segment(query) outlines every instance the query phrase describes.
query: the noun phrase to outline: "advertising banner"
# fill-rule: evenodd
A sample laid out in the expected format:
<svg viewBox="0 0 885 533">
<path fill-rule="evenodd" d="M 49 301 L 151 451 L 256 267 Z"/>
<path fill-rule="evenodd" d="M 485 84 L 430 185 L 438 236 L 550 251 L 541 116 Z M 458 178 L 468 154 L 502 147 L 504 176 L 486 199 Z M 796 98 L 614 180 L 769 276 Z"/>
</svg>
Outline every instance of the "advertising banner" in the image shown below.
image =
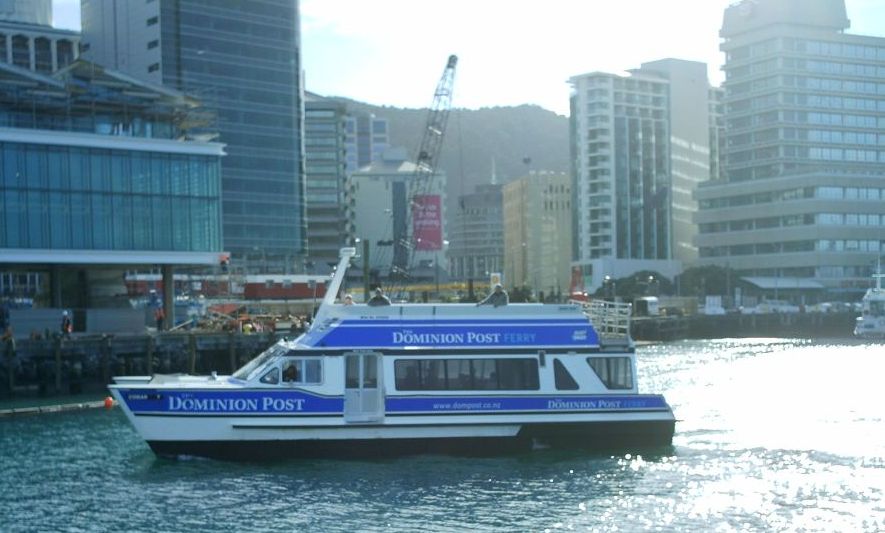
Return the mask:
<svg viewBox="0 0 885 533">
<path fill-rule="evenodd" d="M 413 198 L 413 232 L 415 239 L 415 249 L 423 251 L 437 251 L 442 249 L 442 229 L 441 200 L 439 195 L 418 195 Z"/>
</svg>

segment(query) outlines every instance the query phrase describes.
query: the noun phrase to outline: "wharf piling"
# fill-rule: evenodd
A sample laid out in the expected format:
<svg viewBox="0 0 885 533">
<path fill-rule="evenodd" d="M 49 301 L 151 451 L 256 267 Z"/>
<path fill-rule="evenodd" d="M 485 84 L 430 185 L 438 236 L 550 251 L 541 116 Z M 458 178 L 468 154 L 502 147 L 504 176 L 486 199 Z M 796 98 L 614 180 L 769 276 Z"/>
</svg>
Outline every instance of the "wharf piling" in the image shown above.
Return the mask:
<svg viewBox="0 0 885 533">
<path fill-rule="evenodd" d="M 230 373 L 285 335 L 272 332 L 254 333 L 248 334 L 232 332 L 166 332 L 162 333 L 122 335 L 88 335 L 63 338 L 17 340 L 16 357 L 3 357 L 0 361 L 0 398 L 77 394 L 88 390 L 99 391 L 109 384 L 113 375 L 151 375 L 155 373 L 175 373 L 208 374 L 214 371 L 224 374 Z"/>
<path fill-rule="evenodd" d="M 646 317 L 633 318 L 631 322 L 631 334 L 634 339 L 650 341 L 659 340 L 766 337 L 788 338 L 792 337 L 811 338 L 848 337 L 852 335 L 857 314 L 853 312 L 836 312 L 832 313 L 783 313 L 708 315 Z"/>
</svg>

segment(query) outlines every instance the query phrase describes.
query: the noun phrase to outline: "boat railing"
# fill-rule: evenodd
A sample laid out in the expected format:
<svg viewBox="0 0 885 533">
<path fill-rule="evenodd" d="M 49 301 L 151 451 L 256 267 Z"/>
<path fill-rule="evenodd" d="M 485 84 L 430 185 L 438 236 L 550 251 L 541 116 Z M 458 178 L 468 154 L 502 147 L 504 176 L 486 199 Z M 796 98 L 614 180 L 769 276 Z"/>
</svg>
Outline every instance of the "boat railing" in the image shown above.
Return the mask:
<svg viewBox="0 0 885 533">
<path fill-rule="evenodd" d="M 630 342 L 630 322 L 632 307 L 630 303 L 599 300 L 582 303 L 584 312 L 588 316 L 601 341 L 612 342 Z"/>
</svg>

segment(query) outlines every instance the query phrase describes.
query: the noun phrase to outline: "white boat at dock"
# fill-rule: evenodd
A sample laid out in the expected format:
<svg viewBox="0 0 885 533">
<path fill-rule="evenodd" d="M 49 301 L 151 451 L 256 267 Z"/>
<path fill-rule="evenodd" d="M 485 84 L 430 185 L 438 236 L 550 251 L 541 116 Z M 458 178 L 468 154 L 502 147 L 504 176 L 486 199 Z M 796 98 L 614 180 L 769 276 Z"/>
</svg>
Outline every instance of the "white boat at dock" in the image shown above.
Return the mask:
<svg viewBox="0 0 885 533">
<path fill-rule="evenodd" d="M 882 289 L 882 278 L 885 278 L 885 274 L 881 274 L 881 270 L 873 276 L 876 280 L 876 286 L 867 290 L 862 300 L 862 314 L 857 319 L 854 331 L 855 336 L 867 338 L 885 338 L 885 290 Z"/>
<path fill-rule="evenodd" d="M 249 460 L 284 457 L 368 457 L 412 453 L 492 454 L 543 447 L 605 448 L 670 446 L 676 422 L 672 410 L 660 394 L 639 394 L 634 346 L 629 336 L 629 315 L 613 304 L 596 303 L 593 324 L 579 305 L 512 304 L 500 307 L 459 304 L 345 305 L 334 302 L 355 249 L 345 249 L 311 329 L 294 340 L 281 340 L 230 376 L 137 376 L 116 378 L 110 390 L 132 424 L 158 456 L 190 455 Z"/>
</svg>

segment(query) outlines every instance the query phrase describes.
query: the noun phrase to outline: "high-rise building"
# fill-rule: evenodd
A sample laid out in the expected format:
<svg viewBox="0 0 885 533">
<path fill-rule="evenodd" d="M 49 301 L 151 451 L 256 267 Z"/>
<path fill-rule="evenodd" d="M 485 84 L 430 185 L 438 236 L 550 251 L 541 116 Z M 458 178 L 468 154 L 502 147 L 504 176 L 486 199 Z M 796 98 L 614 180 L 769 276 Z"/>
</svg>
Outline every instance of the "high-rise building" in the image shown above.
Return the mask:
<svg viewBox="0 0 885 533">
<path fill-rule="evenodd" d="M 83 0 L 81 15 L 84 57 L 144 80 L 161 83 L 200 98 L 207 110 L 216 116 L 220 141 L 226 144 L 228 154 L 222 164 L 222 188 L 225 249 L 232 253 L 234 264 L 246 264 L 250 270 L 289 271 L 300 262 L 305 246 L 305 213 L 303 172 L 303 95 L 301 72 L 298 0 L 244 0 L 236 2 L 218 2 L 210 0 L 159 0 L 153 1 Z"/>
<path fill-rule="evenodd" d="M 531 171 L 528 175 L 508 183 L 502 188 L 504 233 L 504 284 L 511 288 L 527 286 L 538 296 L 543 292 L 547 295 L 567 293 L 569 289 L 572 234 L 572 204 L 571 179 L 567 174 L 542 171 Z"/>
<path fill-rule="evenodd" d="M 448 256 L 451 276 L 458 280 L 489 280 L 492 273 L 503 273 L 504 238 L 501 185 L 497 184 L 478 185 L 473 193 L 460 196 L 456 208 L 456 215 L 451 218 L 450 245 L 448 251 Z"/>
<path fill-rule="evenodd" d="M 625 76 L 600 72 L 573 77 L 571 81 L 573 87 L 571 120 L 575 215 L 574 259 L 592 288 L 599 286 L 603 275 L 623 276 L 644 269 L 673 272 L 676 261 L 687 262 L 697 258 L 695 243 L 696 227 L 692 219 L 697 206 L 692 194 L 698 184 L 710 178 L 712 123 L 710 113 L 711 90 L 703 63 L 673 59 L 645 63 Z"/>
<path fill-rule="evenodd" d="M 307 92 L 305 96 L 305 134 L 307 236 L 308 240 L 307 271 L 327 273 L 338 261 L 340 248 L 349 244 L 352 231 L 345 217 L 344 200 L 344 189 L 346 184 L 344 132 L 346 106 L 341 102 Z"/>
<path fill-rule="evenodd" d="M 387 119 L 364 113 L 358 113 L 347 117 L 345 126 L 346 130 L 346 150 L 347 172 L 352 173 L 370 164 L 374 161 L 380 161 L 384 153 L 389 147 L 389 123 Z"/>
<path fill-rule="evenodd" d="M 29 70 L 49 74 L 72 63 L 79 55 L 80 36 L 78 32 L 51 27 L 52 9 L 51 0 L 0 0 L 0 63 L 7 63 Z"/>
<path fill-rule="evenodd" d="M 732 5 L 724 13 L 721 48 L 725 53 L 726 179 L 711 182 L 696 192 L 700 203 L 698 243 L 701 263 L 727 265 L 745 275 L 767 278 L 767 285 L 794 286 L 813 284 L 835 291 L 857 291 L 866 286 L 885 242 L 885 133 L 885 38 L 846 34 L 849 24 L 843 1 L 755 0 Z"/>
</svg>

